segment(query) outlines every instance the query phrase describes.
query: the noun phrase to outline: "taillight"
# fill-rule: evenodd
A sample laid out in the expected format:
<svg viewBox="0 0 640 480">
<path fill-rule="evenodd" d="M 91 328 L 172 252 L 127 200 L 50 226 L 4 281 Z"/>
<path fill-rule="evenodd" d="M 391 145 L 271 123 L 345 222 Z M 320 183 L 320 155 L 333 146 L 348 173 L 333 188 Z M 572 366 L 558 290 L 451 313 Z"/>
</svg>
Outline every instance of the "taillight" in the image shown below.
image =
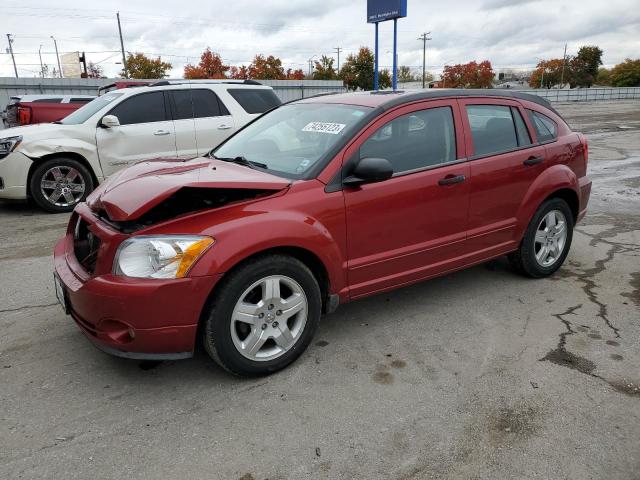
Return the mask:
<svg viewBox="0 0 640 480">
<path fill-rule="evenodd" d="M 18 109 L 18 123 L 21 125 L 26 125 L 30 124 L 31 120 L 31 108 L 29 107 L 19 106 Z"/>
<path fill-rule="evenodd" d="M 584 156 L 585 162 L 585 166 L 587 165 L 588 161 L 588 143 L 587 138 L 583 133 L 581 136 L 581 140 L 583 147 Z"/>
</svg>

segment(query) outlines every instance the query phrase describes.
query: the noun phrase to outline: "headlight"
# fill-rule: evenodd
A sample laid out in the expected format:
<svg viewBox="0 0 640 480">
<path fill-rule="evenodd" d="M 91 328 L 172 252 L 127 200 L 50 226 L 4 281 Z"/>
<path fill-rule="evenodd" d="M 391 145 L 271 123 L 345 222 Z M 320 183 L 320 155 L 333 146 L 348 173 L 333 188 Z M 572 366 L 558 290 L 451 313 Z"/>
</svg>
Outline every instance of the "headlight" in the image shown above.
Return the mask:
<svg viewBox="0 0 640 480">
<path fill-rule="evenodd" d="M 0 158 L 4 158 L 17 147 L 22 140 L 22 136 L 16 136 L 10 137 L 0 139 Z"/>
<path fill-rule="evenodd" d="M 202 236 L 141 236 L 128 239 L 119 247 L 114 263 L 113 274 L 122 275 L 139 278 L 184 278 L 197 259 L 215 242 L 213 238 Z"/>
</svg>

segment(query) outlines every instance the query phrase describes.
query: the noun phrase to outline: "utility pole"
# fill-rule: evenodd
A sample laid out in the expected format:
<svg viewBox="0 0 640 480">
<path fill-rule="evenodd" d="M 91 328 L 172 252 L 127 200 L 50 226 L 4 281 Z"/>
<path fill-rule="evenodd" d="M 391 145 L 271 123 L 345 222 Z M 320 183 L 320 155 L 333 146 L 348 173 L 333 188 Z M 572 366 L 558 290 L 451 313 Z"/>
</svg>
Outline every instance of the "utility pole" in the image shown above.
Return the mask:
<svg viewBox="0 0 640 480">
<path fill-rule="evenodd" d="M 60 78 L 63 78 L 63 73 L 61 68 L 60 59 L 58 51 L 57 43 L 54 37 L 54 36 L 49 37 L 53 40 L 55 49 L 58 66 L 59 70 L 59 74 Z"/>
<path fill-rule="evenodd" d="M 122 32 L 120 19 L 119 12 L 117 12 L 117 19 L 119 34 L 120 42 L 121 46 L 122 58 L 123 70 L 124 78 L 128 78 L 128 75 L 126 61 L 125 52 L 124 48 Z"/>
<path fill-rule="evenodd" d="M 11 34 L 6 34 L 8 41 L 8 53 L 10 53 L 12 58 L 14 69 L 15 74 L 16 78 L 19 78 L 13 50 L 12 45 L 13 41 L 12 36 Z"/>
<path fill-rule="evenodd" d="M 566 56 L 567 44 L 565 43 L 563 58 L 563 64 L 561 74 L 560 88 L 562 88 L 564 87 L 564 83 L 563 83 L 565 68 L 566 60 Z"/>
<path fill-rule="evenodd" d="M 422 86 L 423 90 L 425 88 L 426 80 L 425 75 L 426 77 L 426 72 L 425 68 L 426 68 L 425 62 L 426 58 L 426 41 L 431 40 L 431 38 L 427 36 L 432 32 L 426 32 L 421 35 L 418 39 L 423 41 L 423 55 L 422 76 Z"/>
<path fill-rule="evenodd" d="M 39 52 L 39 57 L 41 69 L 41 76 L 43 79 L 45 75 L 43 62 L 42 61 L 41 50 L 43 45 L 41 44 L 40 43 Z"/>
<path fill-rule="evenodd" d="M 340 47 L 335 47 L 334 49 L 337 53 L 337 70 L 339 73 L 340 67 L 340 53 L 343 49 Z"/>
</svg>

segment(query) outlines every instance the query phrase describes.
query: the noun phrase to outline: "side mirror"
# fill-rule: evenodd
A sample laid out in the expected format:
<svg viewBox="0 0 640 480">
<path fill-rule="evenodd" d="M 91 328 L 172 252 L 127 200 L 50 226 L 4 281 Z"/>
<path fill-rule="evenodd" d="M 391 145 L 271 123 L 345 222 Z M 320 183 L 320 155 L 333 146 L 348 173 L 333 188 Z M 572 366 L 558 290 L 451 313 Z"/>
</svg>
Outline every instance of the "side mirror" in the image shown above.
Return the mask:
<svg viewBox="0 0 640 480">
<path fill-rule="evenodd" d="M 343 180 L 343 184 L 350 186 L 355 186 L 368 183 L 380 182 L 392 177 L 393 173 L 393 168 L 390 162 L 383 158 L 365 157 L 358 162 L 353 171 L 352 174 Z"/>
<path fill-rule="evenodd" d="M 120 124 L 118 117 L 114 115 L 105 115 L 101 120 L 101 126 L 105 127 L 106 128 L 110 128 L 119 126 Z"/>
</svg>

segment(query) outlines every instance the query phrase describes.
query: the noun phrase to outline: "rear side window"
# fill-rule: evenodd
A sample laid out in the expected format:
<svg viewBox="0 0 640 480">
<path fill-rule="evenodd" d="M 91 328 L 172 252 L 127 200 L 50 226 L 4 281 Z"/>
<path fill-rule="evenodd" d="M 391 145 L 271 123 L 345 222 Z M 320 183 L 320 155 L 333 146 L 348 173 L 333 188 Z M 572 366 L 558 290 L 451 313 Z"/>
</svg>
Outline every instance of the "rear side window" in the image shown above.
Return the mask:
<svg viewBox="0 0 640 480">
<path fill-rule="evenodd" d="M 35 103 L 60 103 L 62 102 L 62 98 L 48 98 L 46 99 L 36 99 L 31 102 Z"/>
<path fill-rule="evenodd" d="M 229 89 L 228 92 L 241 106 L 248 114 L 256 114 L 263 113 L 281 104 L 280 100 L 271 89 L 248 89 L 242 88 L 244 89 Z"/>
<path fill-rule="evenodd" d="M 228 110 L 221 103 L 215 93 L 207 89 L 194 89 L 191 91 L 193 100 L 194 117 L 199 118 L 212 117 L 224 115 L 229 115 Z"/>
<path fill-rule="evenodd" d="M 386 159 L 393 165 L 394 174 L 448 163 L 456 160 L 455 130 L 451 107 L 439 107 L 410 113 L 394 119 L 377 130 L 360 148 L 360 157 L 381 157 Z"/>
<path fill-rule="evenodd" d="M 474 156 L 484 155 L 512 150 L 518 148 L 518 141 L 515 127 L 510 107 L 506 106 L 492 105 L 468 105 L 467 111 L 474 147 Z"/>
<path fill-rule="evenodd" d="M 91 101 L 93 99 L 89 98 L 71 98 L 69 101 L 69 103 L 87 103 Z"/>
<path fill-rule="evenodd" d="M 128 98 L 111 110 L 109 114 L 117 116 L 121 125 L 125 125 L 147 123 L 165 121 L 166 119 L 164 96 L 163 92 L 154 92 L 141 94 Z"/>
<path fill-rule="evenodd" d="M 527 128 L 522 116 L 517 108 L 511 106 L 511 110 L 516 127 L 517 138 L 519 146 L 526 146 L 532 144 L 530 136 Z"/>
<path fill-rule="evenodd" d="M 555 122 L 548 117 L 538 112 L 530 110 L 527 110 L 530 120 L 537 132 L 538 142 L 552 141 L 557 139 L 557 126 Z"/>
</svg>

